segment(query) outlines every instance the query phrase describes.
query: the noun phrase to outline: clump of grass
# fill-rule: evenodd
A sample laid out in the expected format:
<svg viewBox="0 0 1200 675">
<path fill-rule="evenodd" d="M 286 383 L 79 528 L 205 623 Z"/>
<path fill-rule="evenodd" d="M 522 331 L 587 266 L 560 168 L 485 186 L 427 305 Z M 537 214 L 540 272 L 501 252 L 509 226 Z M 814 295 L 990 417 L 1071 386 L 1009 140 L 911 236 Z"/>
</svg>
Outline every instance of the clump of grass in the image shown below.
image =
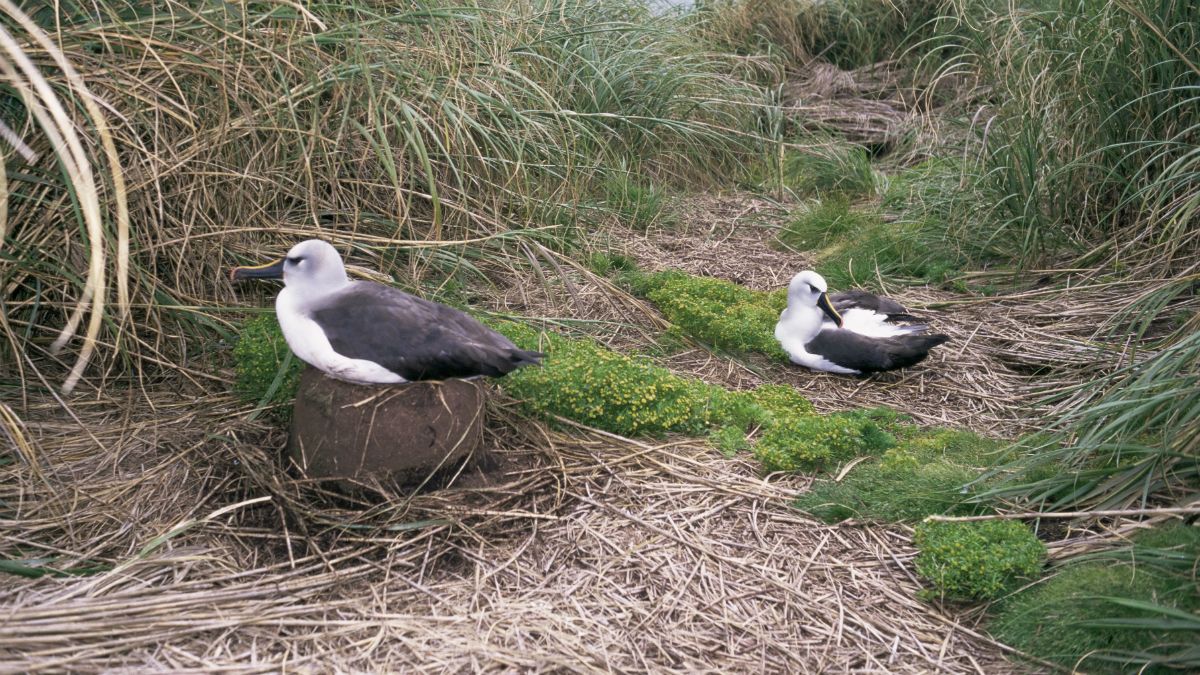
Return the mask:
<svg viewBox="0 0 1200 675">
<path fill-rule="evenodd" d="M 926 429 L 892 424 L 881 427 L 898 438 L 881 453 L 875 453 L 876 459 L 859 464 L 840 481 L 817 481 L 795 501 L 797 507 L 828 522 L 836 522 L 850 518 L 869 519 L 891 522 L 912 522 L 933 514 L 967 515 L 984 511 L 986 507 L 967 503 L 970 496 L 964 493 L 964 486 L 976 479 L 982 467 L 991 466 L 998 461 L 998 451 L 1005 445 L 1002 441 L 984 438 L 967 431 L 947 429 Z"/>
<path fill-rule="evenodd" d="M 825 197 L 838 196 L 844 199 L 850 199 L 869 196 L 875 192 L 876 180 L 868 153 L 861 147 L 828 141 L 807 149 L 790 152 L 785 156 L 782 176 L 784 185 L 802 195 Z"/>
<path fill-rule="evenodd" d="M 860 209 L 853 208 L 845 198 L 831 197 L 814 203 L 790 220 L 778 236 L 780 242 L 800 250 L 820 250 L 851 236 L 856 237 L 862 232 L 877 226 L 879 222 L 879 216 Z"/>
<path fill-rule="evenodd" d="M 1145 360 L 1064 392 L 1063 396 L 1076 396 L 1077 403 L 1048 432 L 1014 448 L 1020 454 L 1009 464 L 995 468 L 986 478 L 996 478 L 980 498 L 999 498 L 1055 510 L 1114 509 L 1145 505 L 1151 496 L 1181 486 L 1186 490 L 1200 483 L 1200 467 L 1196 453 L 1200 436 L 1200 333 L 1193 333 Z M 1050 467 L 1066 467 L 1067 471 L 1049 471 Z"/>
<path fill-rule="evenodd" d="M 902 221 L 886 223 L 879 217 L 861 221 L 866 227 L 848 233 L 821 254 L 816 268 L 833 287 L 874 286 L 876 277 L 881 276 L 897 281 L 936 284 L 944 282 L 965 266 L 966 260 L 944 237 L 944 229 L 925 221 L 910 222 Z"/>
<path fill-rule="evenodd" d="M 303 363 L 293 356 L 285 340 L 274 313 L 257 315 L 243 323 L 233 351 L 236 371 L 235 392 L 246 401 L 270 408 L 273 416 L 281 420 L 290 419 L 292 402 L 296 392 Z"/>
<path fill-rule="evenodd" d="M 837 2 L 816 2 L 809 0 L 767 0 L 763 1 L 719 0 L 701 4 L 698 11 L 709 19 L 703 23 L 701 34 L 717 45 L 740 54 L 777 54 L 789 66 L 805 65 L 817 54 L 845 69 L 852 69 L 892 58 L 908 45 L 920 45 L 932 32 L 929 22 L 941 15 L 945 4 L 936 0 L 844 0 Z"/>
<path fill-rule="evenodd" d="M 634 272 L 637 268 L 637 260 L 622 254 L 602 251 L 589 254 L 585 259 L 585 263 L 596 275 L 607 277 L 622 273 Z"/>
<path fill-rule="evenodd" d="M 913 538 L 919 552 L 915 561 L 917 573 L 933 586 L 933 594 L 939 598 L 958 601 L 992 600 L 999 597 L 1021 582 L 1037 577 L 1045 557 L 1045 547 L 1030 528 L 1023 523 L 1011 520 L 993 520 L 974 522 L 929 522 L 918 524 Z"/>
<path fill-rule="evenodd" d="M 624 222 L 634 229 L 644 231 L 654 227 L 672 227 L 676 222 L 676 217 L 670 208 L 664 191 L 649 181 L 636 179 L 629 171 L 618 171 L 609 175 L 603 185 L 606 206 Z"/>
<path fill-rule="evenodd" d="M 86 345 L 77 340 L 67 347 L 97 350 L 99 378 L 163 368 L 220 332 L 219 321 L 192 307 L 197 297 L 225 306 L 234 300 L 217 269 L 252 251 L 286 248 L 298 235 L 295 229 L 263 228 L 264 221 L 303 223 L 328 235 L 372 241 L 427 240 L 463 259 L 503 259 L 506 242 L 527 237 L 565 237 L 574 230 L 572 210 L 548 215 L 540 204 L 575 205 L 608 175 L 628 167 L 689 182 L 728 176 L 758 149 L 756 141 L 738 130 L 748 126 L 761 91 L 730 76 L 733 61 L 677 36 L 677 19 L 649 17 L 636 3 L 504 0 L 469 6 L 438 0 L 400 7 L 381 0 L 323 3 L 310 9 L 266 3 L 201 4 L 164 0 L 161 11 L 130 14 L 125 3 L 95 2 L 84 11 L 38 12 L 87 91 L 81 94 L 22 23 L 13 38 L 48 67 L 49 87 L 63 100 L 81 102 L 77 133 L 98 175 L 98 206 L 53 158 L 65 146 L 47 135 L 14 90 L 0 93 L 5 122 L 43 159 L 8 175 L 5 206 L 12 222 L 39 223 L 7 231 L 4 250 L 20 252 L 3 300 L 14 321 L 0 325 L 0 349 L 39 350 L 32 327 L 88 324 Z M 107 158 L 138 155 L 137 181 L 129 182 Z M 128 214 L 154 213 L 155 228 L 127 229 Z M 78 261 L 91 261 L 88 275 L 75 274 Z M 59 231 L 82 233 L 77 237 L 46 237 Z M 59 289 L 52 303 L 44 295 L 45 288 Z M 61 208 L 81 194 L 79 208 Z M 97 42 L 97 33 L 121 37 Z"/>
<path fill-rule="evenodd" d="M 1197 586 L 1195 563 L 1200 556 L 1200 528 L 1175 523 L 1136 534 L 1133 544 L 1117 550 L 1082 556 L 1067 564 L 1043 582 L 1023 590 L 1002 602 L 989 629 L 998 639 L 1029 654 L 1071 668 L 1100 673 L 1197 671 L 1200 667 L 1200 656 L 1194 646 L 1200 642 L 1200 590 Z"/>
<path fill-rule="evenodd" d="M 774 328 L 780 313 L 787 303 L 784 294 L 755 292 L 728 281 L 707 277 L 692 276 L 676 269 L 652 274 L 626 276 L 635 292 L 653 301 L 668 320 L 684 333 L 714 347 L 735 352 L 759 352 L 780 360 L 788 358 L 774 337 Z"/>
</svg>

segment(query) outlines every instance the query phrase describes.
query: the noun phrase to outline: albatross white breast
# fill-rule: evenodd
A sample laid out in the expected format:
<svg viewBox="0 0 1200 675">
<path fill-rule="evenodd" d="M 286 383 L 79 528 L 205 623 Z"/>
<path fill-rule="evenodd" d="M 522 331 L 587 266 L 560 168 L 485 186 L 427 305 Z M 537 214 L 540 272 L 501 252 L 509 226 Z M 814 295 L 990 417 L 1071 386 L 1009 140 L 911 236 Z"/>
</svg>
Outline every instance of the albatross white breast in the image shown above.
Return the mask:
<svg viewBox="0 0 1200 675">
<path fill-rule="evenodd" d="M 927 334 L 928 326 L 895 324 L 892 319 L 915 319 L 897 302 L 861 291 L 838 294 L 832 302 L 824 279 L 814 271 L 803 271 L 793 278 L 788 287 L 788 304 L 776 326 L 775 335 L 793 362 L 812 369 L 843 374 L 859 375 L 908 367 L 925 359 L 930 349 L 947 341 L 947 335 Z"/>
<path fill-rule="evenodd" d="M 286 341 L 297 357 L 332 377 L 359 384 L 388 384 L 408 381 L 504 375 L 521 366 L 538 363 L 542 354 L 517 348 L 511 341 L 459 310 L 416 297 L 377 282 L 349 280 L 340 256 L 331 244 L 314 238 L 295 245 L 282 260 L 257 267 L 235 267 L 231 278 L 282 278 L 286 286 L 276 299 L 277 316 Z"/>
</svg>

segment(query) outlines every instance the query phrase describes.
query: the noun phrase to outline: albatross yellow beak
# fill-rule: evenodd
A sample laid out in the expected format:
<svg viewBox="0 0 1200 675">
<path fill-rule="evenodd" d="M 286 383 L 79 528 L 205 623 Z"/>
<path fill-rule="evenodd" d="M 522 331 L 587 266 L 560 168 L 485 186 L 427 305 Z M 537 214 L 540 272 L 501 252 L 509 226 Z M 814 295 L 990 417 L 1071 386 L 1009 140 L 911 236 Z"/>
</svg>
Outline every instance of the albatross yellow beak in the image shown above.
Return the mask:
<svg viewBox="0 0 1200 675">
<path fill-rule="evenodd" d="M 828 297 L 827 293 L 821 293 L 818 298 L 817 305 L 838 327 L 842 327 L 843 323 L 843 318 L 832 305 Z"/>
<path fill-rule="evenodd" d="M 254 278 L 275 279 L 279 279 L 283 277 L 284 264 L 286 259 L 282 258 L 264 265 L 256 266 L 236 267 L 231 270 L 230 279 L 234 280 Z"/>
</svg>

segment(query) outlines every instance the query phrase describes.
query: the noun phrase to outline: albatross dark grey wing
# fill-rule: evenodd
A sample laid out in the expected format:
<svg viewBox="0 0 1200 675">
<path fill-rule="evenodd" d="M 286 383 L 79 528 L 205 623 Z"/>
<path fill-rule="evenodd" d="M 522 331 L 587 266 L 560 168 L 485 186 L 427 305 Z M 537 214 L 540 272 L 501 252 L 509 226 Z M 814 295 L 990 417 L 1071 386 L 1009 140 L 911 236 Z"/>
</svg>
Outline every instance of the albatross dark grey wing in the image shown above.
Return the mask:
<svg viewBox="0 0 1200 675">
<path fill-rule="evenodd" d="M 538 364 L 541 353 L 520 349 L 502 335 L 488 328 L 462 311 L 440 304 L 421 299 L 385 285 L 367 281 L 358 281 L 320 300 L 320 304 L 312 309 L 311 315 L 329 340 L 334 351 L 345 357 L 372 361 L 410 381 L 483 375 L 500 376 L 525 365 Z"/>
<path fill-rule="evenodd" d="M 844 329 L 823 329 L 804 347 L 807 352 L 818 355 L 840 366 L 866 373 L 879 372 L 912 366 L 924 360 L 932 348 L 949 340 L 948 336 L 940 334 L 927 335 L 907 334 L 883 338 L 869 337 Z"/>
<path fill-rule="evenodd" d="M 915 321 L 920 319 L 908 312 L 910 311 L 898 302 L 888 297 L 876 295 L 860 289 L 854 289 L 835 293 L 829 295 L 830 301 L 839 312 L 844 312 L 852 308 L 860 308 L 887 315 L 889 320 L 898 321 Z"/>
</svg>

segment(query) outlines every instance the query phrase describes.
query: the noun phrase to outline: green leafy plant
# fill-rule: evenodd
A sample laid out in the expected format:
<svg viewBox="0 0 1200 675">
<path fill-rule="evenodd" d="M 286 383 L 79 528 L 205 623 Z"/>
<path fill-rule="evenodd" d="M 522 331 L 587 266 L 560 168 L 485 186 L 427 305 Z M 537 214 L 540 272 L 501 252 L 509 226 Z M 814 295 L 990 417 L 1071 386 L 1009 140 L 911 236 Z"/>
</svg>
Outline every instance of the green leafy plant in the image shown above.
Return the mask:
<svg viewBox="0 0 1200 675">
<path fill-rule="evenodd" d="M 291 409 L 290 403 L 294 398 L 303 363 L 290 352 L 274 313 L 257 315 L 243 323 L 233 351 L 236 373 L 235 390 L 241 398 L 264 407 L 271 407 L 273 416 L 282 419 L 290 419 Z"/>
<path fill-rule="evenodd" d="M 952 600 L 971 601 L 996 599 L 1024 580 L 1032 580 L 1039 573 L 1045 557 L 1045 547 L 1030 528 L 1016 520 L 992 520 L 973 522 L 924 522 L 916 527 L 914 539 L 918 552 L 915 562 L 917 573 L 932 585 L 935 597 Z"/>
<path fill-rule="evenodd" d="M 678 377 L 644 357 L 634 357 L 615 352 L 590 339 L 573 339 L 518 324 L 504 323 L 495 326 L 524 348 L 543 350 L 547 354 L 541 366 L 526 368 L 510 374 L 500 381 L 506 393 L 522 400 L 529 409 L 546 416 L 559 416 L 621 435 L 659 435 L 669 432 L 702 433 L 719 420 L 731 395 L 723 389 L 695 380 Z"/>
<path fill-rule="evenodd" d="M 676 269 L 651 274 L 630 276 L 629 280 L 635 291 L 655 303 L 667 318 L 684 333 L 715 347 L 736 352 L 759 352 L 780 360 L 787 360 L 774 335 L 774 327 L 786 302 L 784 294 L 755 292 L 728 281 L 707 277 L 692 276 Z"/>
</svg>

